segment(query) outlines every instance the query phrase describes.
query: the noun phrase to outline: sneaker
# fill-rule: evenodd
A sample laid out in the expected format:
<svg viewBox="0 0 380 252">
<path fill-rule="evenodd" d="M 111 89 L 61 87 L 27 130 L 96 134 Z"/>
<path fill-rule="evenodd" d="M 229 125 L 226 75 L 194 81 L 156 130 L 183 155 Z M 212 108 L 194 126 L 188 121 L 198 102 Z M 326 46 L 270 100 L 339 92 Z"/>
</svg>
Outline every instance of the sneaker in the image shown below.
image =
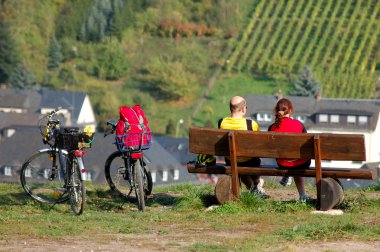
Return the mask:
<svg viewBox="0 0 380 252">
<path fill-rule="evenodd" d="M 283 176 L 279 183 L 283 186 L 290 186 L 292 182 L 292 178 L 288 176 L 284 176 L 284 178 Z"/>
<path fill-rule="evenodd" d="M 310 202 L 312 199 L 308 196 L 304 194 L 305 195 L 301 195 L 299 198 L 300 201 L 305 202 Z"/>
<path fill-rule="evenodd" d="M 254 185 L 254 187 L 252 191 L 253 194 L 258 196 L 264 199 L 266 199 L 270 198 L 270 196 L 266 194 L 264 188 L 263 190 L 264 180 L 261 178 L 260 178 L 258 183 Z"/>
<path fill-rule="evenodd" d="M 264 179 L 260 178 L 258 183 L 254 185 L 254 189 L 256 189 L 264 191 L 263 187 L 264 183 Z"/>
<path fill-rule="evenodd" d="M 257 188 L 255 189 L 254 190 L 253 188 L 252 193 L 255 195 L 263 199 L 267 199 L 271 197 L 270 196 L 266 194 L 264 189 L 260 188 L 262 189 Z"/>
</svg>

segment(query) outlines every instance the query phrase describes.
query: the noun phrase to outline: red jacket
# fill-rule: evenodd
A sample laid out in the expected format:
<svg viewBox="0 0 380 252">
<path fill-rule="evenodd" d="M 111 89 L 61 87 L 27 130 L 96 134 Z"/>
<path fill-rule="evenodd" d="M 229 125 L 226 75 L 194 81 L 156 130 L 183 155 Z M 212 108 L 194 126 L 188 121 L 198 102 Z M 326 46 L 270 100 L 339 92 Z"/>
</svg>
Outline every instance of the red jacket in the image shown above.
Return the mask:
<svg viewBox="0 0 380 252">
<path fill-rule="evenodd" d="M 307 133 L 306 129 L 303 124 L 299 121 L 288 117 L 284 117 L 281 121 L 279 128 L 278 128 L 273 124 L 269 126 L 268 131 L 280 132 L 299 133 Z M 302 165 L 309 161 L 306 159 L 289 159 L 279 158 L 277 159 L 276 160 L 278 165 L 288 167 L 292 167 Z"/>
</svg>

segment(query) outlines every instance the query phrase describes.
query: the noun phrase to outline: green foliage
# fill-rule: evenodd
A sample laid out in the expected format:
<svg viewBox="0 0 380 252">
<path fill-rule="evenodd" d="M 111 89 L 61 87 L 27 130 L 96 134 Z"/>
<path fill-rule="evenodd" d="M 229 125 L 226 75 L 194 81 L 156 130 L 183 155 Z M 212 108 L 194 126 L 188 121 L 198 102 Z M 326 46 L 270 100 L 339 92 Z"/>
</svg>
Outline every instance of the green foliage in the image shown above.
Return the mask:
<svg viewBox="0 0 380 252">
<path fill-rule="evenodd" d="M 58 42 L 55 36 L 54 36 L 50 39 L 49 52 L 49 59 L 47 67 L 49 69 L 54 69 L 59 67 L 63 57 L 61 51 L 61 46 Z"/>
<path fill-rule="evenodd" d="M 320 91 L 320 84 L 319 82 L 314 75 L 312 69 L 308 66 L 306 66 L 300 75 L 294 83 L 293 88 L 290 93 L 295 96 L 316 96 Z"/>
<path fill-rule="evenodd" d="M 101 79 L 112 80 L 117 80 L 122 77 L 127 75 L 128 71 L 129 62 L 124 51 L 121 46 L 117 41 L 113 39 L 109 39 L 104 43 L 100 45 L 96 52 L 96 62 L 94 66 L 94 75 Z"/>
<path fill-rule="evenodd" d="M 13 69 L 16 68 L 20 60 L 20 56 L 17 52 L 16 45 L 9 28 L 9 24 L 5 21 L 2 15 L 0 13 L 0 71 L 0 83 L 6 82 L 12 73 Z"/>
<path fill-rule="evenodd" d="M 175 127 L 176 129 L 174 121 L 171 119 L 169 119 L 168 124 L 167 122 L 165 134 L 168 136 L 175 136 L 176 131 Z"/>
<path fill-rule="evenodd" d="M 162 98 L 170 100 L 177 100 L 191 93 L 192 87 L 194 86 L 196 78 L 194 74 L 187 70 L 185 65 L 183 61 L 182 61 L 167 57 L 153 57 L 148 63 L 145 67 L 146 74 L 142 75 L 142 79 L 148 83 L 150 87 L 159 92 L 159 96 L 157 98 Z"/>
<path fill-rule="evenodd" d="M 36 89 L 38 88 L 36 80 L 32 72 L 25 65 L 21 64 L 15 68 L 11 75 L 9 79 L 9 83 L 11 87 L 15 88 L 26 89 Z"/>
</svg>

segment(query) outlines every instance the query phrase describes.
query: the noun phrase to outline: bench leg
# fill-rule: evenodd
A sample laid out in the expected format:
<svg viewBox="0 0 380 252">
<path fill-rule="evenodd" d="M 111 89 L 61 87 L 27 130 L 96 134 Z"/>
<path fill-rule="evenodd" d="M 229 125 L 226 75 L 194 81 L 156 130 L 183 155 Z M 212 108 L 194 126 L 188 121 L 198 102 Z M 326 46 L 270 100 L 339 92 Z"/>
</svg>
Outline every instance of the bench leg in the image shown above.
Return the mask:
<svg viewBox="0 0 380 252">
<path fill-rule="evenodd" d="M 322 211 L 326 211 L 331 209 L 342 202 L 344 197 L 343 190 L 343 188 L 340 183 L 339 180 L 332 178 L 323 178 L 321 181 L 321 191 L 319 204 L 321 212 Z"/>
<path fill-rule="evenodd" d="M 321 157 L 320 143 L 320 139 L 319 135 L 315 135 L 317 136 L 314 136 L 314 142 L 315 168 L 315 172 L 316 172 L 315 176 L 316 182 L 317 196 L 317 200 L 320 205 L 321 201 L 321 182 L 322 178 Z"/>
<path fill-rule="evenodd" d="M 217 200 L 219 204 L 223 204 L 227 202 L 235 199 L 235 197 L 232 190 L 232 177 L 228 175 L 222 175 L 218 180 L 218 181 L 215 187 L 215 195 Z"/>
</svg>

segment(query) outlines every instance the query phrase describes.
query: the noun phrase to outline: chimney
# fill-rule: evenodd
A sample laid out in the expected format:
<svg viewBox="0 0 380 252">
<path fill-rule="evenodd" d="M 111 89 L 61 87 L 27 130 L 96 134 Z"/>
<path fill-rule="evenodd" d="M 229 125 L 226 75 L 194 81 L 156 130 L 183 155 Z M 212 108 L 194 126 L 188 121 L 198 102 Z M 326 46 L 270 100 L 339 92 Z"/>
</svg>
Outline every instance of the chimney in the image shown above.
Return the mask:
<svg viewBox="0 0 380 252">
<path fill-rule="evenodd" d="M 321 95 L 319 92 L 315 94 L 314 97 L 317 103 L 318 102 L 321 100 Z"/>
<path fill-rule="evenodd" d="M 7 84 L 5 83 L 0 83 L 0 90 L 6 90 L 7 88 Z"/>
<path fill-rule="evenodd" d="M 281 89 L 279 89 L 278 92 L 277 91 L 274 95 L 277 100 L 277 101 L 283 98 L 283 93 Z"/>
</svg>

